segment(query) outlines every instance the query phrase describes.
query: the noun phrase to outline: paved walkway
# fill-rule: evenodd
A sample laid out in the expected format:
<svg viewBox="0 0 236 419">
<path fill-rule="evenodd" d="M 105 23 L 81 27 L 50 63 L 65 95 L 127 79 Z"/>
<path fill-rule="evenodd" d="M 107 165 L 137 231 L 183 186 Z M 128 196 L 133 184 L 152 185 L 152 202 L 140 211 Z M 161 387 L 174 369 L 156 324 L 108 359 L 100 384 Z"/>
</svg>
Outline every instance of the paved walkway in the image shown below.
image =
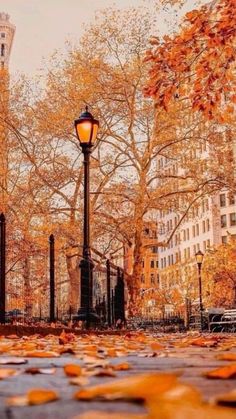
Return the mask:
<svg viewBox="0 0 236 419">
<path fill-rule="evenodd" d="M 19 370 L 20 374 L 0 381 L 0 419 L 70 419 L 88 410 L 100 410 L 121 413 L 121 417 L 125 418 L 125 411 L 140 413 L 145 411 L 144 407 L 137 404 L 121 402 L 94 401 L 90 402 L 77 401 L 73 399 L 73 395 L 78 388 L 68 383 L 68 378 L 65 374 L 63 368 L 64 364 L 77 364 L 83 366 L 86 360 L 83 356 L 77 353 L 77 356 L 70 354 L 63 354 L 59 357 L 51 358 L 32 358 L 23 356 L 27 363 L 22 365 L 1 365 L 0 369 L 7 368 L 13 368 Z M 128 351 L 130 355 L 115 357 L 109 356 L 109 364 L 118 364 L 126 360 L 132 368 L 128 371 L 120 371 L 116 374 L 118 378 L 128 375 L 146 372 L 180 372 L 181 376 L 181 381 L 189 383 L 200 389 L 206 400 L 219 394 L 235 388 L 235 380 L 223 380 L 219 379 L 209 380 L 202 376 L 205 372 L 227 364 L 216 359 L 216 354 L 223 353 L 236 353 L 236 336 L 230 338 L 230 349 L 225 342 L 222 348 L 214 347 L 197 347 L 193 346 L 181 347 L 174 347 L 173 342 L 184 342 L 186 335 L 171 336 L 168 345 L 168 335 L 148 338 L 162 343 L 166 342 L 164 350 L 153 350 L 147 349 L 147 343 L 138 342 L 139 349 L 135 350 L 136 336 L 132 337 L 131 341 L 134 348 Z M 17 395 L 24 394 L 30 389 L 36 387 L 52 389 L 58 392 L 61 397 L 58 401 L 37 406 L 13 407 L 6 406 L 6 398 Z M 56 374 L 49 375 L 41 374 L 33 375 L 25 373 L 25 369 L 30 367 L 38 367 L 43 368 L 56 367 Z M 25 339 L 6 339 L 1 338 L 0 343 L 0 351 L 2 347 L 6 348 L 7 341 L 14 346 L 19 347 Z M 88 384 L 94 384 L 110 382 L 117 378 L 103 377 L 91 377 Z M 5 352 L 0 355 L 0 360 L 7 356 L 11 360 L 16 354 L 12 347 L 9 352 Z M 122 344 L 124 349 L 126 344 L 121 337 L 116 336 L 118 347 Z M 99 344 L 99 338 L 95 337 L 93 344 Z M 143 356 L 140 358 L 140 350 Z M 23 355 L 20 350 L 19 356 Z"/>
</svg>

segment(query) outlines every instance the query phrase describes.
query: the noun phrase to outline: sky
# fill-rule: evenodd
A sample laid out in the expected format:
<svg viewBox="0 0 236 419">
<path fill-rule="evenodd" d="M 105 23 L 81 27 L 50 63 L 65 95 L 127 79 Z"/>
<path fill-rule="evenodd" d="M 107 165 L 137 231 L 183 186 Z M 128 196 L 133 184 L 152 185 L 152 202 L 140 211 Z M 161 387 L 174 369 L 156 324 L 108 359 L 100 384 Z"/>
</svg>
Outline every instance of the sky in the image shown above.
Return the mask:
<svg viewBox="0 0 236 419">
<path fill-rule="evenodd" d="M 7 12 L 10 16 L 10 20 L 16 27 L 16 31 L 10 59 L 10 73 L 15 75 L 23 73 L 31 77 L 35 75 L 43 66 L 43 56 L 46 60 L 57 49 L 63 49 L 66 40 L 70 39 L 76 42 L 81 36 L 84 29 L 84 25 L 94 21 L 95 11 L 99 9 L 109 7 L 114 5 L 120 8 L 126 8 L 130 6 L 142 6 L 145 0 L 0 0 L 0 12 Z M 146 5 L 153 2 L 146 0 Z M 191 4 L 194 1 L 189 0 Z"/>
</svg>

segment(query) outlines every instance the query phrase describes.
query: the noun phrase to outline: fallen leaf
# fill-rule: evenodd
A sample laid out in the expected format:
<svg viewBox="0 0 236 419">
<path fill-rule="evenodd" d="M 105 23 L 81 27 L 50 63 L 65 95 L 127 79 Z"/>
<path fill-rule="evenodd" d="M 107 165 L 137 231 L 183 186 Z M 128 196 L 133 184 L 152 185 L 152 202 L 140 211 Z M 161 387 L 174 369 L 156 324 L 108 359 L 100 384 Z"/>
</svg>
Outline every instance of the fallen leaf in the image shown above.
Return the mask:
<svg viewBox="0 0 236 419">
<path fill-rule="evenodd" d="M 58 400 L 59 398 L 58 394 L 55 391 L 46 389 L 31 389 L 27 394 L 28 404 L 33 405 L 43 404 L 46 403 Z"/>
<path fill-rule="evenodd" d="M 76 337 L 73 333 L 67 333 L 63 330 L 59 337 L 59 344 L 65 344 L 70 343 L 74 341 L 75 341 Z"/>
<path fill-rule="evenodd" d="M 235 410 L 227 408 L 219 407 L 212 407 L 207 405 L 201 404 L 197 404 L 185 403 L 181 401 L 174 403 L 157 403 L 150 407 L 150 412 L 147 419 L 210 419 L 235 419 Z"/>
<path fill-rule="evenodd" d="M 224 406 L 229 406 L 236 407 L 236 389 L 233 390 L 227 393 L 223 394 L 220 395 L 215 398 L 214 401 L 216 404 Z"/>
<path fill-rule="evenodd" d="M 89 411 L 73 418 L 71 419 L 148 419 L 148 415 L 144 414 L 140 414 L 123 412 L 111 413 L 113 412 L 95 411 Z"/>
<path fill-rule="evenodd" d="M 6 399 L 6 404 L 9 406 L 27 406 L 28 404 L 28 398 L 25 394 L 24 396 L 13 396 Z"/>
<path fill-rule="evenodd" d="M 82 371 L 81 366 L 74 364 L 68 364 L 63 366 L 64 370 L 64 371 L 67 376 L 74 377 L 80 376 Z"/>
<path fill-rule="evenodd" d="M 11 376 L 17 375 L 20 372 L 14 369 L 0 369 L 0 380 L 7 378 Z"/>
<path fill-rule="evenodd" d="M 100 377 L 116 377 L 116 375 L 113 370 L 108 368 L 103 368 L 105 369 L 101 369 L 97 371 L 93 371 L 95 372 L 91 374 L 91 376 Z"/>
<path fill-rule="evenodd" d="M 27 369 L 26 368 L 25 373 L 26 373 L 34 375 L 37 374 L 46 374 L 50 375 L 55 373 L 56 371 L 56 369 L 54 368 L 43 368 L 31 367 Z"/>
<path fill-rule="evenodd" d="M 40 350 L 36 351 L 30 351 L 25 353 L 25 356 L 28 357 L 43 358 L 48 358 L 57 357 L 61 356 L 57 353 L 52 351 L 43 351 Z"/>
<path fill-rule="evenodd" d="M 121 371 L 130 370 L 131 368 L 130 364 L 126 362 L 124 362 L 119 364 L 113 365 L 112 364 L 112 368 L 116 371 Z"/>
<path fill-rule="evenodd" d="M 80 376 L 81 377 L 75 377 L 71 379 L 70 379 L 69 383 L 73 385 L 77 385 L 82 387 L 88 384 L 88 378 Z"/>
<path fill-rule="evenodd" d="M 26 359 L 14 357 L 10 358 L 11 357 L 2 357 L 0 360 L 0 365 L 5 365 L 16 364 L 14 365 L 26 364 L 28 361 Z"/>
<path fill-rule="evenodd" d="M 218 379 L 223 379 L 236 378 L 236 364 L 232 364 L 227 366 L 226 366 L 210 371 L 205 374 L 207 378 Z"/>
<path fill-rule="evenodd" d="M 175 385 L 177 381 L 177 376 L 170 374 L 142 374 L 140 375 L 132 376 L 128 377 L 109 383 L 102 385 L 94 386 L 84 389 L 80 390 L 75 393 L 74 397 L 79 400 L 90 400 L 94 399 L 98 397 L 102 397 L 106 398 L 112 395 L 115 398 L 142 400 L 144 400 L 157 397 L 157 395 L 166 391 Z"/>
<path fill-rule="evenodd" d="M 219 360 L 232 361 L 236 361 L 236 353 L 223 353 L 225 354 L 220 354 L 215 357 Z"/>
</svg>

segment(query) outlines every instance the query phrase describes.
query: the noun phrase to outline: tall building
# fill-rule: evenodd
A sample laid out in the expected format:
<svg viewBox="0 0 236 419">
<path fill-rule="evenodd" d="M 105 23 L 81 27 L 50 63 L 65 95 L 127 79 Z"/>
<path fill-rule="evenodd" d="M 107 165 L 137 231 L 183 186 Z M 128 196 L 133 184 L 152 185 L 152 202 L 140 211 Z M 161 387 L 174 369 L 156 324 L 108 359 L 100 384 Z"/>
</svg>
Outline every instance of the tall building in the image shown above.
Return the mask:
<svg viewBox="0 0 236 419">
<path fill-rule="evenodd" d="M 5 13 L 0 13 L 0 212 L 5 212 L 6 208 L 6 204 L 7 196 L 6 192 L 7 190 L 7 159 L 7 130 L 5 122 L 6 116 L 7 118 L 9 99 L 9 62 L 13 40 L 15 32 L 15 27 L 9 20 L 10 16 Z"/>
<path fill-rule="evenodd" d="M 200 250 L 204 253 L 210 250 L 214 246 L 226 243 L 229 235 L 236 238 L 236 205 L 235 196 L 225 190 L 209 197 L 205 196 L 196 202 L 175 232 L 167 247 L 159 247 L 159 268 L 160 288 L 168 293 L 170 290 L 178 290 L 184 301 L 189 298 L 194 299 L 198 299 L 197 267 L 195 258 L 195 254 Z M 159 241 L 166 242 L 174 228 L 178 225 L 179 219 L 179 214 L 170 209 L 164 211 L 160 211 L 158 219 L 159 223 Z M 167 158 L 162 165 L 164 170 L 173 164 Z"/>
</svg>

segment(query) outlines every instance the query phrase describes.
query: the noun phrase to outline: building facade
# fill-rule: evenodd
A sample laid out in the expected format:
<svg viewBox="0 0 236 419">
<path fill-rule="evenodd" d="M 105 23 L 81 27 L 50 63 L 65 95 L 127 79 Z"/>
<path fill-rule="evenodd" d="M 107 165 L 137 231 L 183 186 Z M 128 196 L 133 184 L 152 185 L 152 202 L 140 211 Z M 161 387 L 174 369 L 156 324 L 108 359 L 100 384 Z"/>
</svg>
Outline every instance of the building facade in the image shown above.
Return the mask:
<svg viewBox="0 0 236 419">
<path fill-rule="evenodd" d="M 15 26 L 11 24 L 9 20 L 10 16 L 5 13 L 0 13 L 0 116 L 1 114 L 0 123 L 0 213 L 6 211 L 7 199 L 7 192 L 6 194 L 7 186 L 7 147 L 8 149 L 7 140 L 7 129 L 5 124 L 5 120 L 8 112 L 9 104 L 9 61 L 14 37 L 15 31 Z"/>
</svg>

